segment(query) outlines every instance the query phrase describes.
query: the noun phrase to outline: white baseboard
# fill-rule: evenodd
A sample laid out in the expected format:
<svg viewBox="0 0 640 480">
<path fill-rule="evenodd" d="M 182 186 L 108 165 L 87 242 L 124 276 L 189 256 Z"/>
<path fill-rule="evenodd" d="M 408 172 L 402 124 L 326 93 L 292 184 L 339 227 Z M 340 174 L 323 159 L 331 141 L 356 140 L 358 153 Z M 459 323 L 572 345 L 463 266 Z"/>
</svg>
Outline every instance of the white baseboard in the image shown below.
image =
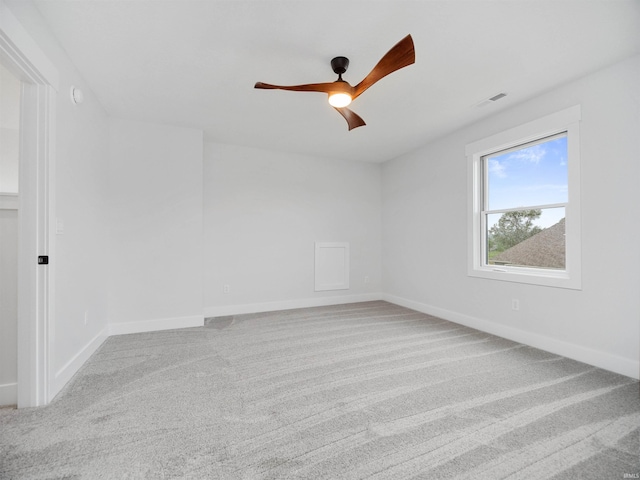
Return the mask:
<svg viewBox="0 0 640 480">
<path fill-rule="evenodd" d="M 109 336 L 126 334 L 139 333 L 185 328 L 204 326 L 204 316 L 199 315 L 193 316 L 165 318 L 141 321 L 116 323 L 110 323 L 108 327 L 108 332 Z"/>
<path fill-rule="evenodd" d="M 636 379 L 640 378 L 640 361 L 629 359 L 605 352 L 596 350 L 545 336 L 498 324 L 485 320 L 388 294 L 383 294 L 381 298 L 386 301 L 463 325 L 504 338 L 569 358 Z"/>
<path fill-rule="evenodd" d="M 6 384 L 0 385 L 0 406 L 10 406 L 17 405 L 17 383 Z"/>
<path fill-rule="evenodd" d="M 382 300 L 382 293 L 370 293 L 368 294 L 362 294 L 342 296 L 332 296 L 270 302 L 230 305 L 225 306 L 205 307 L 204 312 L 205 318 L 230 315 L 256 313 L 283 310 L 345 304 Z"/>
<path fill-rule="evenodd" d="M 514 341 L 637 379 L 640 377 L 640 362 L 622 357 L 507 326 L 494 323 L 486 320 L 388 294 L 378 293 L 314 298 L 258 303 L 209 307 L 204 309 L 204 315 L 168 318 L 135 322 L 111 323 L 106 327 L 56 373 L 50 388 L 49 402 L 55 397 L 81 367 L 109 336 L 116 335 L 203 326 L 205 317 L 210 317 L 295 309 L 382 300 L 444 319 Z M 17 396 L 17 384 L 0 385 L 0 405 L 13 405 Z"/>
<path fill-rule="evenodd" d="M 49 396 L 47 403 L 53 399 L 71 379 L 88 359 L 95 353 L 108 337 L 108 331 L 106 326 L 101 332 L 96 335 L 92 340 L 73 357 L 59 370 L 55 373 L 53 381 L 49 384 Z"/>
</svg>

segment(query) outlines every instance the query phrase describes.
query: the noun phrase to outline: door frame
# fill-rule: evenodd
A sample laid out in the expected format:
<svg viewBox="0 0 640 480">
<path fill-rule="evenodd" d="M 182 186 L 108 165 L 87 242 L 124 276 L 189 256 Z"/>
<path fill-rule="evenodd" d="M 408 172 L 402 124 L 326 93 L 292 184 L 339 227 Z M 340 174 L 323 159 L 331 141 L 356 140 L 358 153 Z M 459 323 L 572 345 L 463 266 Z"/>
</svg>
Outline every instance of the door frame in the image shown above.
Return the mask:
<svg viewBox="0 0 640 480">
<path fill-rule="evenodd" d="M 18 311 L 18 377 L 17 394 L 19 408 L 45 405 L 50 402 L 53 359 L 54 292 L 55 240 L 51 225 L 55 215 L 54 195 L 55 127 L 55 105 L 59 79 L 58 71 L 4 3 L 0 0 L 0 62 L 22 81 L 20 133 L 19 188 Z M 49 265 L 38 265 L 38 256 L 49 256 Z"/>
</svg>

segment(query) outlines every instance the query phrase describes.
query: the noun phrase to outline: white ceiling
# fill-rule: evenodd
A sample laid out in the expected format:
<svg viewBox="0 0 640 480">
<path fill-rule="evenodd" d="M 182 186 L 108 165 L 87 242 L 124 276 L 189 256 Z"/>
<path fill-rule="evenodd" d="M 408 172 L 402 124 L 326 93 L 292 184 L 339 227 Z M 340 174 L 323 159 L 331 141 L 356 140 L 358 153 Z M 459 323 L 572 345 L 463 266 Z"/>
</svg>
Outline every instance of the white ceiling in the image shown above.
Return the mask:
<svg viewBox="0 0 640 480">
<path fill-rule="evenodd" d="M 183 0 L 161 1 L 88 1 L 36 0 L 36 6 L 108 113 L 114 116 L 204 129 L 207 140 L 340 159 L 381 162 L 417 148 L 433 139 L 546 90 L 640 52 L 640 1 L 607 0 L 464 1 L 264 0 L 203 1 Z M 327 104 L 325 94 L 253 89 L 255 81 L 287 85 L 333 81 L 330 59 L 341 54 L 352 61 L 344 78 L 353 85 L 359 82 L 392 46 L 410 32 L 416 48 L 416 63 L 381 80 L 350 106 L 368 125 L 349 132 L 345 120 Z M 509 95 L 495 104 L 478 108 L 477 103 L 502 91 Z"/>
</svg>

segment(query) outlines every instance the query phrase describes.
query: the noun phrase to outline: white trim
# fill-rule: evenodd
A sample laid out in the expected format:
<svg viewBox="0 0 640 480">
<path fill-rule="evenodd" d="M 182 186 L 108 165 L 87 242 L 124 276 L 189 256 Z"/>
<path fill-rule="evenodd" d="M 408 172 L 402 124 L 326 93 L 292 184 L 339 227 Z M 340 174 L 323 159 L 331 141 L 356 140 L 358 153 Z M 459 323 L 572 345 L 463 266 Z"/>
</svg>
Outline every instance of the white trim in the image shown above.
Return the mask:
<svg viewBox="0 0 640 480">
<path fill-rule="evenodd" d="M 491 209 L 482 211 L 483 214 L 488 215 L 500 213 L 514 212 L 518 212 L 524 210 L 544 209 L 561 208 L 567 208 L 567 203 L 551 203 L 553 204 L 537 205 L 530 205 L 522 206 L 511 208 L 497 209 L 493 210 Z"/>
<path fill-rule="evenodd" d="M 9 62 L 8 68 L 22 80 L 26 76 L 34 83 L 51 85 L 57 92 L 59 85 L 59 75 L 58 71 L 16 18 L 2 0 L 0 0 L 0 61 L 5 60 Z"/>
<path fill-rule="evenodd" d="M 221 306 L 207 307 L 203 310 L 206 318 L 220 316 L 255 313 L 304 308 L 327 306 L 373 301 L 377 301 L 382 299 L 382 293 L 370 293 L 366 294 L 362 294 L 343 296 L 333 296 L 317 298 L 310 298 L 269 302 Z"/>
<path fill-rule="evenodd" d="M 12 406 L 17 404 L 17 383 L 6 384 L 0 385 L 0 407 Z"/>
<path fill-rule="evenodd" d="M 44 127 L 47 136 L 46 153 L 46 164 L 42 169 L 43 183 L 40 188 L 45 190 L 44 198 L 40 205 L 42 209 L 40 232 L 46 239 L 40 250 L 50 257 L 50 263 L 44 272 L 46 284 L 44 292 L 45 300 L 43 307 L 43 321 L 45 328 L 44 348 L 45 368 L 47 368 L 47 381 L 55 378 L 54 374 L 55 318 L 55 284 L 57 263 L 56 250 L 56 176 L 56 106 L 56 93 L 53 87 L 46 87 L 48 105 L 44 114 L 48 116 Z M 52 390 L 47 382 L 45 386 L 45 404 L 51 402 L 57 393 Z"/>
<path fill-rule="evenodd" d="M 108 330 L 109 336 L 137 333 L 141 333 L 157 331 L 196 327 L 200 327 L 204 325 L 204 316 L 200 315 L 194 315 L 196 316 L 177 317 L 156 319 L 130 322 L 112 323 L 108 324 Z"/>
<path fill-rule="evenodd" d="M 5 210 L 18 210 L 19 206 L 19 198 L 17 193 L 0 193 L 0 209 Z"/>
<path fill-rule="evenodd" d="M 49 330 L 54 318 L 53 299 L 54 265 L 38 266 L 37 255 L 53 255 L 53 239 L 49 227 L 49 217 L 54 214 L 53 198 L 54 194 L 53 176 L 56 90 L 59 82 L 58 71 L 4 3 L 0 0 L 0 60 L 4 66 L 18 76 L 22 82 L 20 167 L 19 174 L 19 218 L 18 287 L 18 407 L 30 407 L 44 405 L 52 399 L 49 391 L 51 375 L 51 338 Z"/>
<path fill-rule="evenodd" d="M 75 355 L 61 368 L 55 373 L 53 382 L 50 387 L 50 401 L 66 386 L 71 379 L 108 338 L 108 328 L 106 327 L 97 335 L 84 347 Z"/>
<path fill-rule="evenodd" d="M 53 190 L 52 179 L 49 169 L 53 167 L 54 149 L 53 127 L 55 119 L 55 92 L 50 86 L 23 82 L 21 114 L 21 137 L 19 215 L 18 292 L 18 407 L 30 407 L 44 405 L 50 401 L 49 386 L 51 375 L 50 327 L 53 322 L 52 292 L 54 280 L 53 241 L 49 229 Z M 38 265 L 37 259 L 40 254 L 51 256 L 49 265 Z"/>
<path fill-rule="evenodd" d="M 577 105 L 524 124 L 473 142 L 466 145 L 465 150 L 466 156 L 476 155 L 483 156 L 513 147 L 523 143 L 531 142 L 541 137 L 549 136 L 559 132 L 568 125 L 576 122 L 581 119 L 581 105 Z"/>
<path fill-rule="evenodd" d="M 468 276 L 494 280 L 507 281 L 545 286 L 575 289 L 581 289 L 581 225 L 580 202 L 580 141 L 579 122 L 581 118 L 581 106 L 577 105 L 469 144 L 465 148 L 468 165 L 468 201 L 467 270 Z M 560 270 L 484 265 L 484 234 L 482 209 L 484 204 L 481 176 L 483 172 L 481 165 L 483 157 L 498 152 L 554 135 L 563 132 L 567 132 L 569 196 L 565 209 L 566 266 L 565 270 Z"/>
<path fill-rule="evenodd" d="M 499 324 L 486 320 L 399 297 L 389 294 L 383 294 L 382 299 L 386 301 L 434 316 L 507 339 L 553 353 L 610 371 L 637 379 L 640 379 L 640 361 L 623 357 L 530 332 Z"/>
</svg>

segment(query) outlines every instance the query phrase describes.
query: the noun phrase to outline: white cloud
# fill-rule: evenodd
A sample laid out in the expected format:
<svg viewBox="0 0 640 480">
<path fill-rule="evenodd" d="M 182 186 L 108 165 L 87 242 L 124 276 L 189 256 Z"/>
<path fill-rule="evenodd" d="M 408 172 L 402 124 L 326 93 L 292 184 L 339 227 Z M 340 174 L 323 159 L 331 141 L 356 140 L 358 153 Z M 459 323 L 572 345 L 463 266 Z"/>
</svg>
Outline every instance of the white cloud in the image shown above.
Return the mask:
<svg viewBox="0 0 640 480">
<path fill-rule="evenodd" d="M 495 159 L 489 159 L 489 172 L 494 175 L 500 178 L 505 178 L 507 177 L 505 165 L 499 161 Z"/>
<path fill-rule="evenodd" d="M 534 146 L 523 149 L 513 153 L 508 157 L 511 159 L 519 160 L 528 162 L 538 164 L 541 159 L 545 156 L 547 152 L 543 145 L 534 145 Z"/>
</svg>

